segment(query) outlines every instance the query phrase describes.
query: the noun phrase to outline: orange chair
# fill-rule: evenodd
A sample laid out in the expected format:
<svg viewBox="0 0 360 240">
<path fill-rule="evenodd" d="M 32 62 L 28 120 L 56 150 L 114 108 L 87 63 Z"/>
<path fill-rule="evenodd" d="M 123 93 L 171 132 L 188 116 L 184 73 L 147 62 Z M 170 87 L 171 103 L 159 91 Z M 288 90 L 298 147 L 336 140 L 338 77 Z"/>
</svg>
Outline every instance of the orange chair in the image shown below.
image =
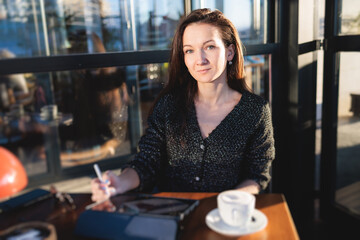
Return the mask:
<svg viewBox="0 0 360 240">
<path fill-rule="evenodd" d="M 4 198 L 9 197 L 22 190 L 27 186 L 28 182 L 28 178 L 25 170 L 22 164 L 16 156 L 8 150 L 0 146 L 0 166 L 1 164 L 0 171 L 0 199 Z"/>
</svg>

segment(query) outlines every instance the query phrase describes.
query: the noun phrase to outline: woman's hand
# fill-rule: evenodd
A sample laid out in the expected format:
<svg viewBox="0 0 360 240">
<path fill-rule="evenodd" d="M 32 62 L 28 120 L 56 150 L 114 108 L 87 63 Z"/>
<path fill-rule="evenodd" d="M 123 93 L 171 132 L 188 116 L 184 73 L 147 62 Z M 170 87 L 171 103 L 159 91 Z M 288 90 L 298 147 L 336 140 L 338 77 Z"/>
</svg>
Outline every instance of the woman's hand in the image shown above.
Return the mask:
<svg viewBox="0 0 360 240">
<path fill-rule="evenodd" d="M 140 182 L 139 176 L 135 170 L 131 168 L 126 168 L 120 175 L 116 175 L 113 171 L 107 171 L 103 174 L 102 179 L 103 177 L 103 183 L 97 178 L 93 179 L 91 182 L 92 197 L 91 197 L 93 201 L 99 202 L 107 199 L 115 195 L 124 193 L 135 188 L 139 186 Z"/>
<path fill-rule="evenodd" d="M 253 180 L 248 179 L 244 181 L 237 186 L 236 189 L 247 192 L 253 194 L 257 194 L 259 193 L 261 189 L 259 184 Z"/>
<path fill-rule="evenodd" d="M 92 200 L 98 202 L 105 200 L 117 194 L 118 194 L 116 189 L 121 185 L 120 178 L 120 176 L 118 176 L 114 173 L 112 171 L 108 171 L 103 174 L 102 178 L 104 179 L 101 182 L 99 178 L 92 179 L 91 184 L 92 196 Z"/>
</svg>

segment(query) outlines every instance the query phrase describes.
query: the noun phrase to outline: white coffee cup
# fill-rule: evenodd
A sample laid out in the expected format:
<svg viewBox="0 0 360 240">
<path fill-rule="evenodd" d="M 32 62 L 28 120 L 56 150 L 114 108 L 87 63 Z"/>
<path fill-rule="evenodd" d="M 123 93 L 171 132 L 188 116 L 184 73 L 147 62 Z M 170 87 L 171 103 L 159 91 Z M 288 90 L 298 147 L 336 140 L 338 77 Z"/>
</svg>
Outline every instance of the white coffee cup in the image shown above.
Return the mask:
<svg viewBox="0 0 360 240">
<path fill-rule="evenodd" d="M 249 193 L 243 191 L 237 190 L 229 190 L 220 193 L 217 198 L 218 209 L 221 219 L 227 224 L 231 226 L 244 227 L 248 225 L 250 221 L 255 208 L 255 196 Z"/>
<path fill-rule="evenodd" d="M 57 105 L 46 105 L 41 108 L 41 113 L 40 115 L 43 120 L 53 120 L 57 118 L 58 110 Z"/>
</svg>

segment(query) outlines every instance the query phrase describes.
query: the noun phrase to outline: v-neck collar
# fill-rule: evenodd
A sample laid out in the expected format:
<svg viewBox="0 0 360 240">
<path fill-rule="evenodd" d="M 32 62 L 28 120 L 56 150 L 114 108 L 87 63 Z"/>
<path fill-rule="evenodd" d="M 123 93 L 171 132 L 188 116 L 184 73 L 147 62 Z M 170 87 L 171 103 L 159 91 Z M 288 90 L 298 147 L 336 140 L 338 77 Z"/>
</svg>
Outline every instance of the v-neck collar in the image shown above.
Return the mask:
<svg viewBox="0 0 360 240">
<path fill-rule="evenodd" d="M 192 121 L 195 123 L 196 129 L 194 129 L 199 138 L 204 142 L 210 141 L 212 137 L 211 136 L 216 134 L 216 132 L 220 131 L 222 127 L 228 120 L 233 115 L 237 112 L 237 109 L 243 105 L 243 103 L 246 98 L 247 92 L 245 91 L 241 93 L 242 95 L 239 101 L 234 107 L 225 117 L 209 134 L 207 137 L 203 138 L 201 134 L 201 131 L 199 123 L 197 119 L 197 115 L 194 101 L 192 102 L 191 117 Z"/>
</svg>

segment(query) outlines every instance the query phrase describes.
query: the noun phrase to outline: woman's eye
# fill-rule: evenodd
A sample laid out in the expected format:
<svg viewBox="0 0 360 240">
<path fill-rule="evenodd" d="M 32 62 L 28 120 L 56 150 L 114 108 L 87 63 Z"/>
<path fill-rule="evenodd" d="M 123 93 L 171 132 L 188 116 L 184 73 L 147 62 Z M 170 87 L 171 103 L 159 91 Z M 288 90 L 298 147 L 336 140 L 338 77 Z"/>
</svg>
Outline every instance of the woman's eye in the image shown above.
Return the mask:
<svg viewBox="0 0 360 240">
<path fill-rule="evenodd" d="M 193 50 L 185 50 L 185 54 L 188 54 L 193 52 Z"/>
<path fill-rule="evenodd" d="M 209 49 L 210 50 L 215 48 L 215 46 L 211 45 L 206 47 L 208 48 L 206 49 Z"/>
</svg>

